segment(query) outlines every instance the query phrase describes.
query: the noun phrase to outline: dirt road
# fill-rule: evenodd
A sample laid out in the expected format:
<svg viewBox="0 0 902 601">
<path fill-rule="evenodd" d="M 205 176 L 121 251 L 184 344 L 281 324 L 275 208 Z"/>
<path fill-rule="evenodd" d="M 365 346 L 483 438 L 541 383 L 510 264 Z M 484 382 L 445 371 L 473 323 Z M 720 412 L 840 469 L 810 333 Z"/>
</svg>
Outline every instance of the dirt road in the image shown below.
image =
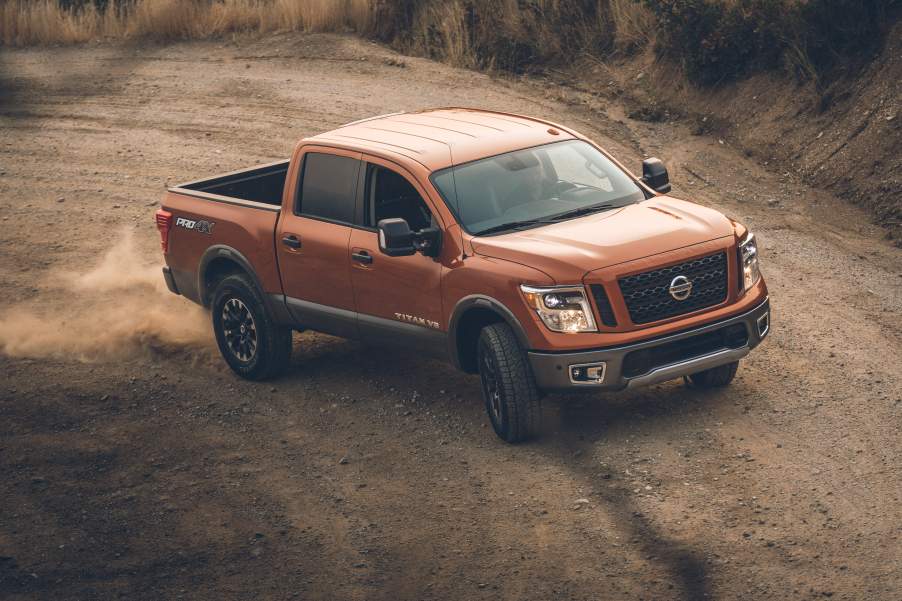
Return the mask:
<svg viewBox="0 0 902 601">
<path fill-rule="evenodd" d="M 716 139 L 692 136 L 682 124 L 629 121 L 614 97 L 569 91 L 549 81 L 502 81 L 390 52 L 350 36 L 285 36 L 261 42 L 195 43 L 163 47 L 96 46 L 68 49 L 2 51 L 0 64 L 0 273 L 5 291 L 0 331 L 0 599 L 814 599 L 902 600 L 902 252 L 886 244 L 861 213 L 775 169 L 758 166 Z M 508 447 L 487 426 L 476 380 L 438 363 L 319 335 L 297 335 L 291 374 L 275 383 L 253 384 L 236 379 L 215 356 L 204 315 L 158 287 L 159 244 L 151 216 L 166 184 L 285 157 L 298 138 L 368 115 L 440 105 L 473 105 L 549 117 L 590 133 L 636 168 L 644 154 L 667 160 L 679 196 L 710 204 L 747 223 L 758 233 L 774 311 L 774 333 L 742 366 L 735 385 L 722 392 L 690 392 L 677 381 L 621 395 L 547 397 L 545 433 L 537 443 Z"/>
</svg>

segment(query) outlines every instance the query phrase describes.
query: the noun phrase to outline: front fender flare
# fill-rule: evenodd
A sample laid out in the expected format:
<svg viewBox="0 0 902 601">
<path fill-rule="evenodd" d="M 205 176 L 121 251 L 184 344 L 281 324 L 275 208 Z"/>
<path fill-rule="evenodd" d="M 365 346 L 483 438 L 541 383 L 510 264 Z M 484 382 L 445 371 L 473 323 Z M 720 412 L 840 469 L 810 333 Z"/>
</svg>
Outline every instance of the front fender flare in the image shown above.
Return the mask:
<svg viewBox="0 0 902 601">
<path fill-rule="evenodd" d="M 461 369 L 461 363 L 458 348 L 458 327 L 460 319 L 469 309 L 476 308 L 487 309 L 495 313 L 500 317 L 510 326 L 522 348 L 526 350 L 531 347 L 525 330 L 515 315 L 500 301 L 490 296 L 481 294 L 473 294 L 460 299 L 455 306 L 449 323 L 448 334 L 449 354 L 453 364 L 457 369 Z"/>
</svg>

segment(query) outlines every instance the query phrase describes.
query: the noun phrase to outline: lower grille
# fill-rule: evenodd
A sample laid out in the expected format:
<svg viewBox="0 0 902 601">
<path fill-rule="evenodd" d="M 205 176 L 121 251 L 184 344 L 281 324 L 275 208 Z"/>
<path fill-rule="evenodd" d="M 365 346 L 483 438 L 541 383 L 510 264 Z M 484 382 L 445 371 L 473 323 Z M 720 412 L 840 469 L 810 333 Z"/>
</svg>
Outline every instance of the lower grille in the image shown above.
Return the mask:
<svg viewBox="0 0 902 601">
<path fill-rule="evenodd" d="M 675 265 L 622 278 L 618 280 L 623 297 L 633 323 L 640 324 L 652 322 L 716 305 L 724 301 L 727 294 L 727 261 L 725 251 Z M 677 300 L 670 295 L 669 289 L 674 277 L 684 275 L 692 284 L 691 294 L 683 300 Z"/>
<path fill-rule="evenodd" d="M 720 329 L 667 343 L 659 346 L 633 351 L 627 354 L 624 358 L 622 366 L 622 373 L 624 377 L 631 378 L 643 375 L 656 368 L 703 356 L 721 350 L 731 348 L 740 348 L 748 343 L 748 332 L 744 324 L 735 324 Z"/>
</svg>

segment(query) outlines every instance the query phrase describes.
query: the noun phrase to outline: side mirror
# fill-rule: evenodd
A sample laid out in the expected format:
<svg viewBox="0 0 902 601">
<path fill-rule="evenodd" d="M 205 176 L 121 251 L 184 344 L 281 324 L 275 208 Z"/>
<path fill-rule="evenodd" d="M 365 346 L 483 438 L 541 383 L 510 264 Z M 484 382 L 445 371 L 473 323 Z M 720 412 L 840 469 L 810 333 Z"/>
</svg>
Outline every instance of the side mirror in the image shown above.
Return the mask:
<svg viewBox="0 0 902 601">
<path fill-rule="evenodd" d="M 670 192 L 672 188 L 669 182 L 669 176 L 666 168 L 661 160 L 656 158 L 649 158 L 644 160 L 642 164 L 643 172 L 642 181 L 657 192 L 664 194 Z"/>
<path fill-rule="evenodd" d="M 441 244 L 442 238 L 440 229 L 433 227 L 422 229 L 414 234 L 414 245 L 418 252 L 428 257 L 438 257 L 441 250 Z"/>
<path fill-rule="evenodd" d="M 399 218 L 382 219 L 377 223 L 380 252 L 389 256 L 406 256 L 413 255 L 416 251 L 414 244 L 414 234 L 410 229 L 406 220 Z"/>
<path fill-rule="evenodd" d="M 408 256 L 418 252 L 429 257 L 436 257 L 440 255 L 442 235 L 439 229 L 434 227 L 426 228 L 416 232 L 412 232 L 406 220 L 399 218 L 382 219 L 377 224 L 379 240 L 379 247 L 381 252 L 389 256 Z"/>
</svg>

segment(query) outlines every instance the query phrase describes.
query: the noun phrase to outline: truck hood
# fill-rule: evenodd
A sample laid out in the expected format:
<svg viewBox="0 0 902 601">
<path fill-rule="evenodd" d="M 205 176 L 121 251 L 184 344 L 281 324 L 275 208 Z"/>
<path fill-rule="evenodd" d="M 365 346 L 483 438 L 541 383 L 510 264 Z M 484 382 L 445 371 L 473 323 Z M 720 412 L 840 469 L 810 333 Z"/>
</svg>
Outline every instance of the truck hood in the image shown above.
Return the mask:
<svg viewBox="0 0 902 601">
<path fill-rule="evenodd" d="M 489 237 L 476 237 L 472 239 L 474 253 L 527 265 L 543 271 L 559 283 L 579 282 L 587 272 L 701 243 L 734 234 L 732 222 L 719 212 L 687 201 L 661 196 L 617 209 L 532 229 Z"/>
</svg>

